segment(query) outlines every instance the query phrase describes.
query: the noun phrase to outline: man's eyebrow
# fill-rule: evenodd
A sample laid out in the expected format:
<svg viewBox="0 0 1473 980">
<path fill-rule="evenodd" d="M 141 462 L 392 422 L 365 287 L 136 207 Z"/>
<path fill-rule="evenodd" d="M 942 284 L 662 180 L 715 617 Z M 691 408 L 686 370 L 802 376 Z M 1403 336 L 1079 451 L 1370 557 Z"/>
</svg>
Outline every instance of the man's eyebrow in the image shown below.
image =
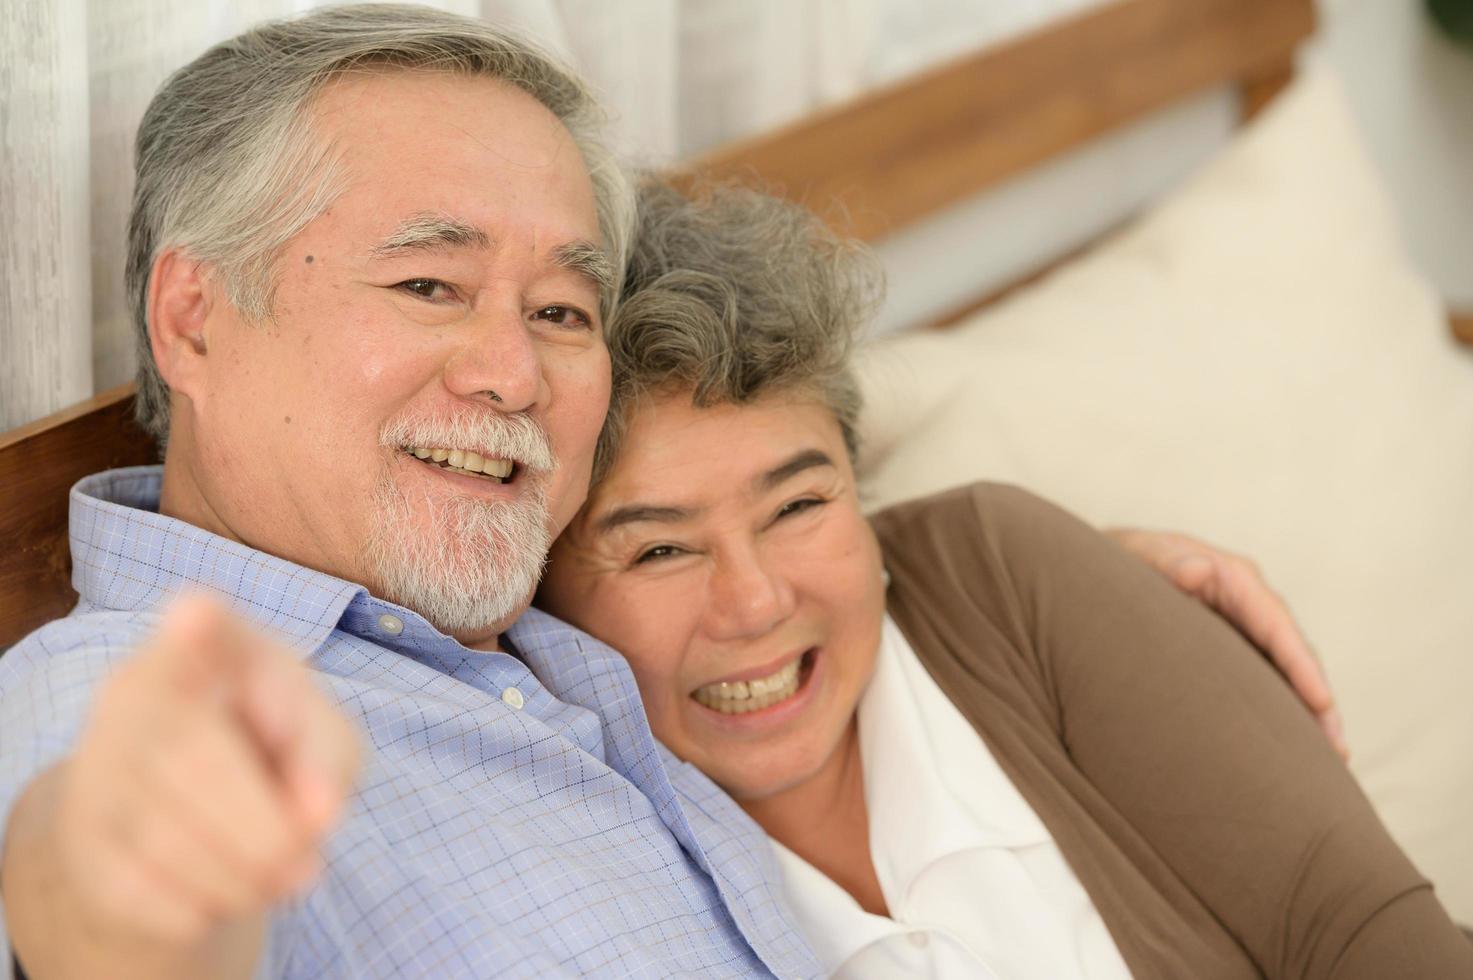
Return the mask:
<svg viewBox="0 0 1473 980">
<path fill-rule="evenodd" d="M 422 212 L 403 221 L 370 252 L 374 258 L 385 258 L 407 253 L 463 248 L 485 249 L 491 246 L 491 236 L 481 228 L 443 215 Z M 588 279 L 598 288 L 605 291 L 612 289 L 616 278 L 613 262 L 602 248 L 590 241 L 578 240 L 558 246 L 551 255 L 554 265 L 572 270 Z"/>
<path fill-rule="evenodd" d="M 605 533 L 623 525 L 642 522 L 675 523 L 686 520 L 695 514 L 694 510 L 682 507 L 633 504 L 614 509 L 599 519 L 596 524 L 596 530 L 600 533 Z"/>
<path fill-rule="evenodd" d="M 423 213 L 412 216 L 401 223 L 370 251 L 373 258 L 386 258 L 406 253 L 468 248 L 485 249 L 491 245 L 491 237 L 483 230 L 473 225 L 442 215 Z"/>
<path fill-rule="evenodd" d="M 829 455 L 818 449 L 806 449 L 798 452 L 787 460 L 763 474 L 759 474 L 753 481 L 754 487 L 760 491 L 771 490 L 795 475 L 810 468 L 821 466 L 836 466 Z"/>
<path fill-rule="evenodd" d="M 552 258 L 555 265 L 571 270 L 587 278 L 602 292 L 612 290 L 616 279 L 614 265 L 605 250 L 590 241 L 580 240 L 558 246 L 553 252 Z"/>
</svg>

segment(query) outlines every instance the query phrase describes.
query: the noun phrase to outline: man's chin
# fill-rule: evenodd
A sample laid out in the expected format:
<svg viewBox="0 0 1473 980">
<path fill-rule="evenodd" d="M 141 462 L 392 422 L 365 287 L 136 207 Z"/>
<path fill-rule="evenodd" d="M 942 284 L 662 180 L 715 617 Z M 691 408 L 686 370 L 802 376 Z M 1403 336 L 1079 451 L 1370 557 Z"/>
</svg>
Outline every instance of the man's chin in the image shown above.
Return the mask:
<svg viewBox="0 0 1473 980">
<path fill-rule="evenodd" d="M 386 482 L 375 495 L 379 522 L 364 553 L 368 580 L 376 584 L 375 594 L 417 612 L 441 631 L 460 639 L 493 637 L 526 611 L 545 563 L 550 541 L 547 510 L 541 493 L 513 503 L 495 504 L 458 495 L 446 496 L 408 493 Z"/>
<path fill-rule="evenodd" d="M 530 594 L 514 599 L 507 594 L 504 601 L 492 605 L 442 594 L 438 596 L 410 596 L 391 600 L 420 614 L 438 631 L 452 637 L 468 648 L 481 649 L 497 646 L 501 635 L 522 615 L 530 604 Z"/>
<path fill-rule="evenodd" d="M 445 564 L 430 569 L 407 564 L 375 569 L 376 595 L 417 613 L 440 631 L 472 646 L 494 638 L 519 617 L 530 604 L 542 566 L 486 569 L 489 562 L 460 568 Z"/>
</svg>

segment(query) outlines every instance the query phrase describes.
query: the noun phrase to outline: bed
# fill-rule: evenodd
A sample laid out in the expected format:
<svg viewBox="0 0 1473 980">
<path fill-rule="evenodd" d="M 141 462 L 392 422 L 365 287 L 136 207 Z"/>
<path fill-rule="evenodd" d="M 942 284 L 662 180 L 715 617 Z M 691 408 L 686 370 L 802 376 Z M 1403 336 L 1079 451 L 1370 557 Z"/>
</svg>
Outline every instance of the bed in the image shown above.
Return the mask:
<svg viewBox="0 0 1473 980">
<path fill-rule="evenodd" d="M 797 198 L 881 247 L 972 197 L 1212 89 L 1236 91 L 1244 130 L 1220 156 L 1123 227 L 1005 283 L 988 282 L 907 330 L 879 337 L 864 351 L 864 490 L 872 506 L 979 477 L 1021 483 L 1100 523 L 1166 526 L 1217 541 L 1253 556 L 1295 609 L 1325 659 L 1349 728 L 1355 771 L 1388 824 L 1461 922 L 1473 922 L 1473 758 L 1473 506 L 1473 348 L 1473 318 L 1450 316 L 1403 255 L 1390 206 L 1357 142 L 1333 78 L 1295 70 L 1296 50 L 1315 28 L 1310 0 L 1122 0 L 701 157 L 684 169 L 746 180 Z M 0 649 L 71 607 L 65 491 L 85 473 L 153 461 L 156 448 L 131 422 L 132 389 L 128 385 L 0 437 L 0 533 L 12 546 L 0 555 Z"/>
</svg>

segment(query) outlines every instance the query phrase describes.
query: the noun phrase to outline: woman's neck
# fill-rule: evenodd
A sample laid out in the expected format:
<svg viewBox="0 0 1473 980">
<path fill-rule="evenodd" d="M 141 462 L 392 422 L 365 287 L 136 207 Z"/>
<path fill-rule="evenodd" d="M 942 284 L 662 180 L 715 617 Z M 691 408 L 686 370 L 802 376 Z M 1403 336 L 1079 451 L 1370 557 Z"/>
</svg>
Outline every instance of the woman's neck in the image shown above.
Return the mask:
<svg viewBox="0 0 1473 980">
<path fill-rule="evenodd" d="M 868 820 L 857 718 L 851 722 L 839 746 L 817 775 L 796 786 L 761 800 L 740 802 L 741 807 L 772 837 L 845 889 L 867 912 L 888 917 L 888 910 L 876 875 L 870 851 Z"/>
</svg>

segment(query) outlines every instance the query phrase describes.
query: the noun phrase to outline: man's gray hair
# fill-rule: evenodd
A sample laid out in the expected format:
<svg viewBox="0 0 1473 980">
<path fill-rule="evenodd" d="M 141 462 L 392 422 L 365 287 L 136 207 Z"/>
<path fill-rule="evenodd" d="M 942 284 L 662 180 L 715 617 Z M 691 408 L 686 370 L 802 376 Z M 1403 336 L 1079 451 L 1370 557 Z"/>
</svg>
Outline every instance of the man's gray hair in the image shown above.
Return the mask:
<svg viewBox="0 0 1473 980">
<path fill-rule="evenodd" d="M 335 78 L 357 70 L 429 71 L 500 79 L 531 94 L 563 123 L 580 149 L 591 176 L 604 245 L 616 270 L 623 270 L 633 223 L 633 192 L 627 178 L 601 139 L 604 115 L 586 86 L 558 61 L 524 39 L 479 21 L 422 7 L 376 4 L 322 9 L 296 19 L 266 23 L 214 47 L 170 77 L 151 102 L 139 129 L 136 146 L 136 181 L 130 225 L 126 280 L 139 353 L 137 419 L 163 444 L 169 427 L 169 394 L 152 355 L 148 332 L 149 277 L 157 256 L 165 247 L 178 247 L 194 259 L 211 264 L 233 306 L 247 319 L 267 319 L 273 306 L 275 260 L 286 243 L 331 204 L 341 186 L 340 163 L 311 126 L 310 111 L 316 95 Z M 619 290 L 618 273 L 600 298 L 605 319 L 609 317 Z"/>
<path fill-rule="evenodd" d="M 883 278 L 876 258 L 862 243 L 836 234 L 811 211 L 772 196 L 736 186 L 704 183 L 685 193 L 660 180 L 648 177 L 638 190 L 639 220 L 622 299 L 606 333 L 613 365 L 613 395 L 594 465 L 594 480 L 602 479 L 615 459 L 626 420 L 643 396 L 690 392 L 694 405 L 747 404 L 767 394 L 793 392 L 815 397 L 835 414 L 851 456 L 858 451 L 856 426 L 862 400 L 849 362 L 854 342 L 883 296 Z"/>
</svg>

